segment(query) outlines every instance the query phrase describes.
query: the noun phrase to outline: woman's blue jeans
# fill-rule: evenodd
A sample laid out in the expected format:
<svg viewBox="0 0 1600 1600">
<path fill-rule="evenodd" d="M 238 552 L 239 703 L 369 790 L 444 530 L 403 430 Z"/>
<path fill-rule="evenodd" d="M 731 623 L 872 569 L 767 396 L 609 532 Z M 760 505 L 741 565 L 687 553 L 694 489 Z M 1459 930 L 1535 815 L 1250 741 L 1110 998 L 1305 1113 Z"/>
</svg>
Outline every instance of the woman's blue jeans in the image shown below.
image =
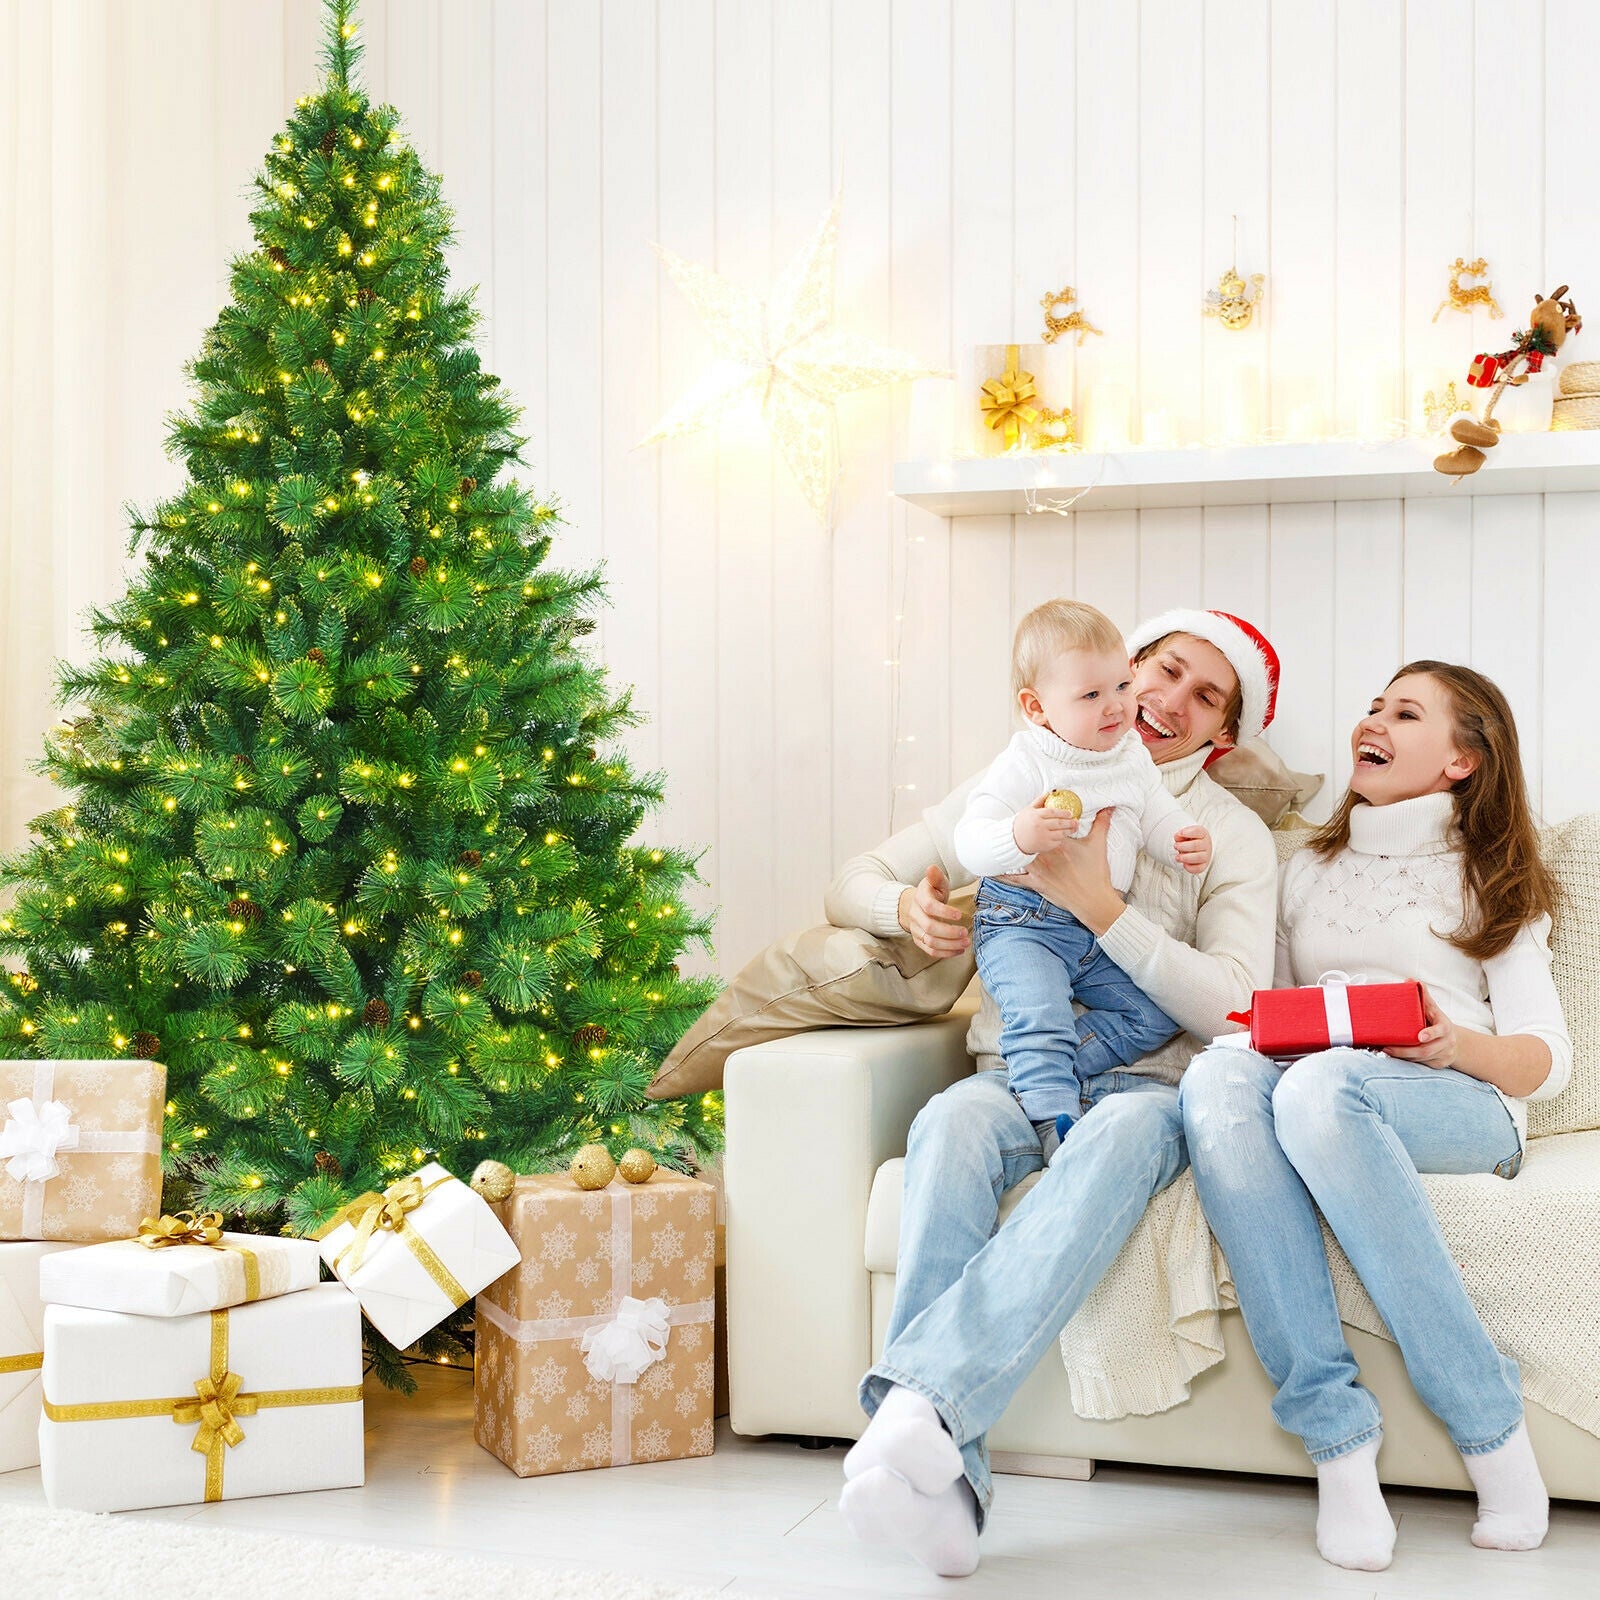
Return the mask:
<svg viewBox="0 0 1600 1600">
<path fill-rule="evenodd" d="M 1272 1412 L 1283 1429 L 1301 1436 L 1314 1462 L 1335 1459 L 1381 1435 L 1381 1416 L 1345 1340 L 1317 1216 L 1320 1209 L 1398 1343 L 1417 1394 L 1442 1422 L 1462 1454 L 1484 1453 L 1504 1442 L 1524 1417 L 1518 1367 L 1495 1348 L 1477 1315 L 1417 1174 L 1421 1172 L 1514 1176 L 1521 1163 L 1520 1141 L 1508 1110 L 1490 1085 L 1452 1070 L 1430 1068 L 1366 1050 L 1334 1049 L 1303 1058 L 1286 1069 L 1249 1050 L 1212 1046 L 1183 1073 L 1179 1102 L 1201 1206 L 1229 1262 L 1245 1322 L 1259 1359 L 1278 1389 Z"/>
</svg>

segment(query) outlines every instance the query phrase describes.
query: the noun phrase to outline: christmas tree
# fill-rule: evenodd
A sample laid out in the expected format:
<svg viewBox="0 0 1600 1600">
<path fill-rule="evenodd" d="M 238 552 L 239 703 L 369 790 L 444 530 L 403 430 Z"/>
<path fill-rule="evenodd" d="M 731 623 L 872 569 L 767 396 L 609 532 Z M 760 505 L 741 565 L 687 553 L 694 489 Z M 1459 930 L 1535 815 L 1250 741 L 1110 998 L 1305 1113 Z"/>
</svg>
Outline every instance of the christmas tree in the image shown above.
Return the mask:
<svg viewBox="0 0 1600 1600">
<path fill-rule="evenodd" d="M 98 659 L 60 672 L 61 701 L 81 712 L 50 736 L 41 767 L 72 799 L 33 823 L 30 846 L 0 863 L 0 885 L 15 901 L 0 919 L 0 956 L 19 966 L 0 987 L 0 1057 L 159 1059 L 168 1069 L 164 1204 L 212 1206 L 259 1228 L 309 1233 L 343 1202 L 436 1158 L 463 1177 L 486 1155 L 527 1171 L 559 1166 L 584 1142 L 642 1146 L 680 1169 L 719 1143 L 717 1097 L 648 1103 L 643 1093 L 661 1058 L 713 995 L 713 981 L 679 975 L 678 955 L 709 928 L 684 905 L 695 854 L 629 842 L 663 790 L 606 744 L 639 718 L 581 644 L 604 593 L 600 575 L 547 566 L 558 511 L 507 474 L 519 458 L 518 411 L 473 351 L 474 301 L 446 284 L 451 216 L 390 107 L 374 107 L 355 79 L 354 0 L 330 0 L 325 91 L 301 99 L 256 179 L 255 248 L 231 263 L 232 293 L 190 367 L 195 397 L 169 435 L 188 477 L 179 494 L 131 518 L 143 565 L 123 600 L 92 616 Z M 394 1351 L 378 1351 L 389 1379 L 401 1377 Z"/>
</svg>

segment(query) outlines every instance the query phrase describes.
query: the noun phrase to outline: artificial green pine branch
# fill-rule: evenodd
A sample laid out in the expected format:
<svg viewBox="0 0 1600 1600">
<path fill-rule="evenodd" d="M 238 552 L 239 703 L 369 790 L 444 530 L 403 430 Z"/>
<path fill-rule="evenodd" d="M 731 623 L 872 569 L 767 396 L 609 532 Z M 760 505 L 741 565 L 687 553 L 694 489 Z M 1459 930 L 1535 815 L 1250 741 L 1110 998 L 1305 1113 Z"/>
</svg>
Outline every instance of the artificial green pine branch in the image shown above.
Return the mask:
<svg viewBox="0 0 1600 1600">
<path fill-rule="evenodd" d="M 583 1142 L 648 1146 L 666 1165 L 687 1168 L 720 1143 L 720 1096 L 650 1103 L 643 1092 L 661 1058 L 716 991 L 713 982 L 679 975 L 679 958 L 711 930 L 684 902 L 699 856 L 635 839 L 664 792 L 660 774 L 637 774 L 610 742 L 640 718 L 585 650 L 604 579 L 547 565 L 560 522 L 557 504 L 517 482 L 518 412 L 471 344 L 478 314 L 446 281 L 451 216 L 389 107 L 374 107 L 352 74 L 360 51 L 352 0 L 329 0 L 324 90 L 301 99 L 254 182 L 254 248 L 231 263 L 231 296 L 191 363 L 192 400 L 168 432 L 187 479 L 177 494 L 129 517 L 142 565 L 124 597 L 92 614 L 97 658 L 58 676 L 70 717 L 47 738 L 42 768 L 69 797 L 0 868 L 15 901 L 0 919 L 0 953 L 26 965 L 0 985 L 0 1057 L 153 1057 L 167 1064 L 170 1103 L 164 1138 L 169 1200 L 220 1208 L 253 1227 L 309 1232 L 346 1200 L 435 1158 L 464 1176 L 485 1155 L 531 1170 L 559 1165 Z M 377 1371 L 402 1379 L 394 1352 L 377 1352 Z"/>
</svg>

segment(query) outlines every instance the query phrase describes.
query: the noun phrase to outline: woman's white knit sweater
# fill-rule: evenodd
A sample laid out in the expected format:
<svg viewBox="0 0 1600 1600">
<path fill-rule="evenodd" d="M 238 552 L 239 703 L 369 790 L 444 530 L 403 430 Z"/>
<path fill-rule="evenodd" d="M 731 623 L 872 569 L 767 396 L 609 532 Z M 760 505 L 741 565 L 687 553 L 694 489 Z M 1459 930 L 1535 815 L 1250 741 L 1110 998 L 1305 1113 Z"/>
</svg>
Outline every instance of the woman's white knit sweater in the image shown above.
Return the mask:
<svg viewBox="0 0 1600 1600">
<path fill-rule="evenodd" d="M 1125 910 L 1097 942 L 1134 982 L 1186 1030 L 1130 1069 L 1175 1084 L 1192 1057 L 1228 1025 L 1227 1012 L 1247 1007 L 1252 990 L 1270 985 L 1276 857 L 1264 823 L 1201 770 L 1212 749 L 1208 745 L 1190 756 L 1158 767 L 1162 785 L 1213 838 L 1213 859 L 1198 877 L 1139 854 Z M 876 848 L 848 860 L 828 887 L 824 909 L 829 922 L 885 935 L 899 935 L 898 906 L 901 894 L 935 864 L 943 868 L 953 890 L 973 880 L 955 850 L 954 831 L 979 776 L 973 776 L 911 825 Z M 966 1042 L 980 1069 L 999 1069 L 999 1009 L 985 990 Z"/>
<path fill-rule="evenodd" d="M 1280 880 L 1276 984 L 1282 986 L 1315 984 L 1325 971 L 1340 969 L 1375 983 L 1420 980 L 1456 1027 L 1504 1036 L 1535 1035 L 1551 1052 L 1550 1074 L 1530 1098 L 1551 1098 L 1567 1084 L 1573 1052 L 1550 971 L 1549 917 L 1524 927 L 1506 951 L 1481 963 L 1448 942 L 1464 921 L 1464 890 L 1460 858 L 1452 835 L 1454 801 L 1447 792 L 1381 806 L 1358 804 L 1352 812 L 1350 844 L 1329 861 L 1303 849 L 1284 865 Z M 1525 1101 L 1502 1094 L 1522 1138 L 1526 1129 Z"/>
</svg>

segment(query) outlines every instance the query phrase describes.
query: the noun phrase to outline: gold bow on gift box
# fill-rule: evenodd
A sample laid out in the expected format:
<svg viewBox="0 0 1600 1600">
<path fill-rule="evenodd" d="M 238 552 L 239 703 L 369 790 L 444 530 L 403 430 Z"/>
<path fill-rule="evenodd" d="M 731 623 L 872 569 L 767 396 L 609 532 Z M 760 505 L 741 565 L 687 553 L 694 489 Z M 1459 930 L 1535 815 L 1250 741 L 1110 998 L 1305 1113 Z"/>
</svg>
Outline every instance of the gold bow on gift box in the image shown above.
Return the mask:
<svg viewBox="0 0 1600 1600">
<path fill-rule="evenodd" d="M 1023 425 L 1031 426 L 1038 416 L 1037 410 L 1030 402 L 1037 397 L 1033 374 L 1019 371 L 1020 346 L 1012 344 L 1006 347 L 1006 370 L 1001 377 L 986 381 L 981 387 L 981 406 L 986 426 L 992 430 L 1003 430 L 1007 449 L 1017 445 Z"/>
<path fill-rule="evenodd" d="M 146 1217 L 140 1224 L 136 1242 L 149 1249 L 181 1245 L 194 1245 L 232 1252 L 240 1256 L 243 1265 L 246 1303 L 260 1298 L 260 1269 L 256 1254 L 248 1248 L 224 1240 L 221 1213 L 216 1211 L 199 1213 L 184 1211 L 176 1214 L 163 1214 L 157 1219 Z"/>
<path fill-rule="evenodd" d="M 382 1195 L 368 1191 L 346 1205 L 311 1236 L 319 1241 L 344 1223 L 353 1224 L 354 1236 L 332 1261 L 333 1270 L 346 1280 L 360 1270 L 371 1236 L 380 1229 L 394 1232 L 404 1242 L 437 1286 L 458 1309 L 470 1297 L 418 1231 L 410 1223 L 406 1214 L 421 1206 L 426 1196 L 442 1184 L 456 1181 L 449 1173 L 426 1186 L 416 1174 L 389 1185 Z"/>
<path fill-rule="evenodd" d="M 245 1392 L 242 1377 L 228 1369 L 229 1311 L 211 1311 L 209 1374 L 194 1382 L 195 1397 L 57 1405 L 44 1398 L 44 1416 L 57 1423 L 137 1418 L 170 1415 L 176 1424 L 198 1426 L 191 1448 L 206 1457 L 205 1500 L 209 1502 L 222 1499 L 226 1449 L 242 1446 L 248 1438 L 237 1419 L 265 1408 L 358 1403 L 362 1398 L 361 1386 Z"/>
</svg>

